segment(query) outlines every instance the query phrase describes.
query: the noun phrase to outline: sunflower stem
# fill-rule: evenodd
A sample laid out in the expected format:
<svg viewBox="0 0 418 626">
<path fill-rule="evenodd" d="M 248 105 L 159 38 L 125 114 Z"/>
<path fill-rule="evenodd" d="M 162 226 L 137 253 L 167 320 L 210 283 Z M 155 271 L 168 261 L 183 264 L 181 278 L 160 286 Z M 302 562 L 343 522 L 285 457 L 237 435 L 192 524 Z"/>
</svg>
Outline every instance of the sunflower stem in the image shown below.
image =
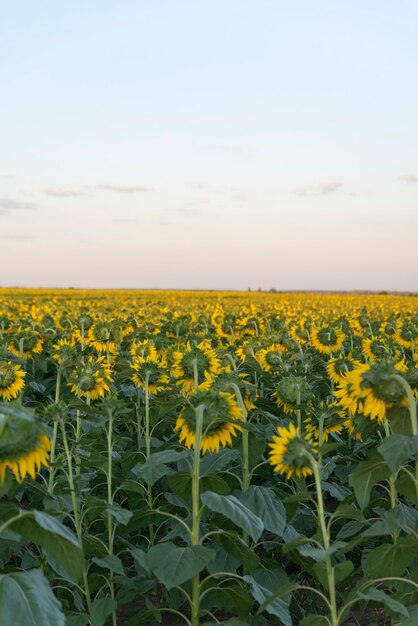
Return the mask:
<svg viewBox="0 0 418 626">
<path fill-rule="evenodd" d="M 242 491 L 244 492 L 249 488 L 251 481 L 251 474 L 249 468 L 249 433 L 246 427 L 242 431 L 242 456 L 241 460 L 242 474 Z M 241 410 L 243 422 L 246 422 L 248 414 L 242 397 L 241 391 L 236 383 L 231 383 L 229 385 L 234 392 L 239 406 Z M 244 530 L 243 535 L 243 539 L 247 545 L 249 542 L 249 535 Z"/>
<path fill-rule="evenodd" d="M 58 432 L 58 421 L 55 416 L 53 426 L 53 431 L 51 443 L 50 460 L 50 468 L 48 484 L 48 494 L 52 496 L 54 485 L 54 481 L 56 469 L 53 465 L 54 465 L 56 458 L 55 451 L 56 453 L 56 447 Z M 55 393 L 55 402 L 56 406 L 59 402 L 60 396 L 60 387 L 61 383 L 62 369 L 61 365 L 59 365 L 57 371 L 57 375 Z"/>
<path fill-rule="evenodd" d="M 79 506 L 77 494 L 74 481 L 73 469 L 72 464 L 73 460 L 68 441 L 65 425 L 61 417 L 59 417 L 64 447 L 67 463 L 67 471 L 68 481 L 72 503 L 74 519 L 74 524 L 77 538 L 83 555 L 84 555 L 83 538 L 83 534 L 79 511 Z M 90 592 L 86 565 L 83 565 L 83 579 L 84 593 L 91 626 L 95 626 L 94 616 L 92 612 L 92 608 Z"/>
<path fill-rule="evenodd" d="M 113 468 L 112 464 L 113 456 L 113 409 L 109 408 L 108 412 L 107 439 L 107 490 L 107 503 L 110 508 L 113 504 Z M 111 512 L 108 510 L 107 514 L 108 530 L 108 551 L 109 555 L 114 555 L 114 545 L 113 520 Z M 110 571 L 109 580 L 109 586 L 111 599 L 115 600 L 115 588 L 113 571 Z M 117 626 L 117 617 L 116 612 L 114 609 L 112 615 L 112 625 Z"/>
<path fill-rule="evenodd" d="M 145 404 L 145 433 L 146 455 L 146 460 L 148 461 L 151 455 L 151 442 L 150 419 L 150 407 L 149 386 L 150 372 L 146 371 L 144 384 Z M 153 507 L 153 500 L 152 489 L 151 485 L 147 485 L 147 495 L 148 507 L 151 511 Z M 154 527 L 150 523 L 149 528 L 150 541 L 153 545 L 155 537 L 154 532 Z"/>
<path fill-rule="evenodd" d="M 205 409 L 204 405 L 199 405 L 196 410 L 196 436 L 194 450 L 192 478 L 192 521 L 191 546 L 200 546 L 200 463 L 201 447 L 203 424 L 203 414 Z M 192 611 L 191 622 L 191 626 L 199 626 L 200 610 L 200 577 L 197 573 L 192 580 L 192 587 L 191 610 Z"/>
<path fill-rule="evenodd" d="M 397 504 L 397 492 L 395 484 L 396 478 L 395 474 L 392 472 L 389 478 L 390 495 L 391 505 L 391 509 L 395 508 Z M 383 422 L 386 438 L 390 436 L 390 429 L 388 421 L 385 419 Z"/>
<path fill-rule="evenodd" d="M 311 454 L 307 452 L 307 456 L 309 457 L 314 475 L 317 499 L 318 520 L 321 533 L 324 550 L 328 551 L 330 547 L 330 535 L 326 522 L 321 483 L 321 469 L 320 464 Z M 326 570 L 329 592 L 330 610 L 331 626 L 338 626 L 338 619 L 335 583 L 334 569 L 332 565 L 331 557 L 329 554 L 326 558 Z"/>
</svg>

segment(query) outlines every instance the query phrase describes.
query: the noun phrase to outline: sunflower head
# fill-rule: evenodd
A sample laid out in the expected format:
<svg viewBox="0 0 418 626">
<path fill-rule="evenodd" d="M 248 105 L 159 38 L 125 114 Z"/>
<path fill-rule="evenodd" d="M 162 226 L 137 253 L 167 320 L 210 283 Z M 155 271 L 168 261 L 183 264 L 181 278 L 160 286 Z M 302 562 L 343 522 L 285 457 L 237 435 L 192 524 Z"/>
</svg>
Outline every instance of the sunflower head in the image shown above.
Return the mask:
<svg viewBox="0 0 418 626">
<path fill-rule="evenodd" d="M 341 408 L 333 403 L 322 402 L 315 409 L 307 413 L 307 417 L 304 421 L 305 430 L 307 434 L 312 436 L 316 441 L 321 439 L 320 443 L 328 441 L 330 434 L 334 433 L 337 434 L 343 432 L 345 415 Z"/>
<path fill-rule="evenodd" d="M 34 480 L 36 472 L 40 471 L 41 467 L 48 465 L 48 455 L 50 447 L 50 442 L 43 426 L 29 411 L 14 403 L 9 405 L 0 404 L 0 485 L 4 482 L 6 472 L 8 468 L 12 471 L 17 481 L 21 483 L 28 473 Z"/>
<path fill-rule="evenodd" d="M 316 327 L 312 330 L 311 337 L 311 342 L 313 347 L 320 352 L 324 354 L 329 354 L 340 351 L 341 348 L 346 337 L 345 333 L 339 328 L 331 325 L 323 325 L 325 326 Z"/>
<path fill-rule="evenodd" d="M 299 478 L 308 476 L 312 474 L 310 456 L 316 457 L 318 444 L 313 442 L 309 437 L 302 436 L 294 424 L 290 423 L 288 427 L 277 427 L 277 435 L 273 436 L 273 443 L 269 444 L 270 449 L 269 458 L 269 463 L 274 467 L 274 471 L 285 475 L 288 480 L 294 475 Z"/>
<path fill-rule="evenodd" d="M 24 379 L 26 375 L 19 364 L 14 364 L 10 361 L 0 360 L 0 400 L 10 400 L 17 397 L 24 387 L 25 386 Z"/>
<path fill-rule="evenodd" d="M 283 408 L 286 413 L 293 413 L 299 408 L 301 404 L 305 404 L 313 397 L 313 390 L 311 386 L 305 378 L 301 376 L 290 375 L 282 378 L 277 385 L 274 394 L 278 406 Z"/>
<path fill-rule="evenodd" d="M 232 445 L 232 440 L 242 428 L 239 422 L 243 417 L 240 409 L 233 395 L 226 392 L 208 391 L 198 390 L 190 396 L 187 403 L 182 410 L 177 420 L 175 429 L 180 431 L 179 441 L 189 448 L 195 448 L 197 423 L 196 412 L 199 407 L 203 407 L 203 418 L 201 444 L 201 450 L 203 454 L 207 452 L 218 452 L 221 446 Z"/>
<path fill-rule="evenodd" d="M 137 387 L 145 390 L 147 385 L 149 393 L 155 394 L 166 388 L 170 379 L 165 368 L 166 366 L 165 362 L 157 356 L 157 352 L 144 358 L 137 357 L 134 361 L 132 367 L 133 371 L 132 380 Z"/>
</svg>

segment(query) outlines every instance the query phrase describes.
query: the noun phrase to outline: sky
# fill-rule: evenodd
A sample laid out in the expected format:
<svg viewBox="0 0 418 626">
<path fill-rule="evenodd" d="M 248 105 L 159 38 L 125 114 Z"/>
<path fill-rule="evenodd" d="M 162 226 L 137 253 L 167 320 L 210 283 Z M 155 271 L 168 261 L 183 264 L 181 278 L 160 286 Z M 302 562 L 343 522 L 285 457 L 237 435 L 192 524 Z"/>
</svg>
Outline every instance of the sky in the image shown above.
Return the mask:
<svg viewBox="0 0 418 626">
<path fill-rule="evenodd" d="M 418 37 L 418 3 L 414 0 L 350 0 L 121 0 L 0 0 L 0 286 L 32 287 L 329 290 L 418 291 Z"/>
</svg>

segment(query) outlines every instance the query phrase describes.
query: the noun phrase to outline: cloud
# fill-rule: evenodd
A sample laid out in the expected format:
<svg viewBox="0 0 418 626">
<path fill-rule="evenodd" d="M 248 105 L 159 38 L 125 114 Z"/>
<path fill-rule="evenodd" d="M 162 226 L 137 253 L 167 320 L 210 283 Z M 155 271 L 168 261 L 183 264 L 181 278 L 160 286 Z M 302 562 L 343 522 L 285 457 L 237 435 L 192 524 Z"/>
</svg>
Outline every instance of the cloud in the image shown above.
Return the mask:
<svg viewBox="0 0 418 626">
<path fill-rule="evenodd" d="M 400 177 L 404 182 L 411 183 L 418 183 L 418 176 L 416 175 L 404 175 Z"/>
<path fill-rule="evenodd" d="M 80 190 L 74 189 L 65 188 L 57 187 L 49 187 L 51 188 L 46 188 L 39 190 L 44 194 L 49 196 L 58 197 L 70 197 L 68 198 L 86 195 L 86 192 Z"/>
<path fill-rule="evenodd" d="M 120 185 L 102 184 L 96 186 L 96 189 L 104 191 L 110 191 L 120 193 L 130 194 L 134 194 L 140 192 L 147 192 L 156 191 L 152 187 L 140 185 Z"/>
<path fill-rule="evenodd" d="M 13 175 L 0 175 L 0 179 L 3 180 L 11 180 L 17 178 Z"/>
<path fill-rule="evenodd" d="M 11 198 L 5 197 L 0 197 L 0 209 L 3 213 L 8 212 L 15 210 L 35 210 L 37 207 L 36 203 L 28 202 L 17 201 Z"/>
<path fill-rule="evenodd" d="M 326 181 L 317 185 L 300 187 L 292 190 L 292 193 L 299 196 L 322 196 L 337 192 L 341 188 L 343 183 L 339 181 L 330 180 L 332 181 Z"/>
</svg>

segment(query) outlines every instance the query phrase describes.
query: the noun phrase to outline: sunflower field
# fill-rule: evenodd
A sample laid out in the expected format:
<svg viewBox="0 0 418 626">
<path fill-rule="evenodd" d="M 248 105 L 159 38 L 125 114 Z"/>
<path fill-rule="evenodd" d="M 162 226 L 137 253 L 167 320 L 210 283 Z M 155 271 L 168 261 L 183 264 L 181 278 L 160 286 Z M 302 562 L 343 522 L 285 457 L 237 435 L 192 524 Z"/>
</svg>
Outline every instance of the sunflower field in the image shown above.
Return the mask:
<svg viewBox="0 0 418 626">
<path fill-rule="evenodd" d="M 129 626 L 145 625 L 267 626 L 327 626 L 382 625 L 415 626 L 418 622 L 418 340 L 418 299 L 412 296 L 380 295 L 202 292 L 36 290 L 2 289 L 0 301 L 0 626 Z"/>
</svg>

